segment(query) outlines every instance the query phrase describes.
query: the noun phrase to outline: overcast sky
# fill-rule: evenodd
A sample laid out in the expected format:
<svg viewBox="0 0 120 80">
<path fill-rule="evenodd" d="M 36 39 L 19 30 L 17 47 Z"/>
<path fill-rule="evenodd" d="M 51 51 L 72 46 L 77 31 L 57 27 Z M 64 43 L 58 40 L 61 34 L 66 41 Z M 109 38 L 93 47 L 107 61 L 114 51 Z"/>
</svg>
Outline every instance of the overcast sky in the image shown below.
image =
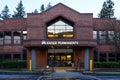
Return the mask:
<svg viewBox="0 0 120 80">
<path fill-rule="evenodd" d="M 41 5 L 44 4 L 46 7 L 49 2 L 50 2 L 52 6 L 56 5 L 56 4 L 61 2 L 62 3 L 76 10 L 81 13 L 93 13 L 93 16 L 96 17 L 98 16 L 98 14 L 100 11 L 102 7 L 103 3 L 105 0 L 22 0 L 23 4 L 25 8 L 25 10 L 27 13 L 31 13 L 32 12 L 36 9 L 37 9 L 39 10 Z M 0 0 L 0 13 L 2 9 L 3 10 L 5 5 L 8 5 L 9 9 L 11 14 L 13 14 L 13 11 L 17 10 L 15 9 L 20 1 L 21 0 Z M 120 0 L 111 0 L 114 1 L 115 5 L 114 7 L 115 11 L 115 17 L 120 18 Z"/>
</svg>

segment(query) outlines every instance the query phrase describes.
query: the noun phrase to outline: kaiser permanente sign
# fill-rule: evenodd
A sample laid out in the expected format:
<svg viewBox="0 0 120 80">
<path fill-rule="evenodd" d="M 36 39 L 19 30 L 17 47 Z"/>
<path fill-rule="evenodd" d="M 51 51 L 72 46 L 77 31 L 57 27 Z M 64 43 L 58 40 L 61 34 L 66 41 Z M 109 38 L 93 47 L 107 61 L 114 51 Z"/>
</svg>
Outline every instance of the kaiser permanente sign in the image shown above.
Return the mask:
<svg viewBox="0 0 120 80">
<path fill-rule="evenodd" d="M 78 45 L 80 43 L 77 41 L 42 41 L 42 45 Z"/>
</svg>

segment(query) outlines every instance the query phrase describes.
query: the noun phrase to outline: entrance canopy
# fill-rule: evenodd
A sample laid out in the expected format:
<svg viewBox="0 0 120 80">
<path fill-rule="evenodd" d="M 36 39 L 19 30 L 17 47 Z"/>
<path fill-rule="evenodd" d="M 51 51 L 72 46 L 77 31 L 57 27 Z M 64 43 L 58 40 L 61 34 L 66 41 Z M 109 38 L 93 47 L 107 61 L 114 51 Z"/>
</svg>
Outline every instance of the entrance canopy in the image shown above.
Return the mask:
<svg viewBox="0 0 120 80">
<path fill-rule="evenodd" d="M 97 45 L 96 41 L 90 40 L 92 41 L 88 40 L 90 41 L 86 40 L 76 40 L 72 39 L 71 41 L 71 39 L 67 40 L 56 40 L 58 39 L 54 40 L 47 40 L 49 39 L 45 40 L 47 39 L 43 40 L 37 40 L 39 39 L 35 40 L 26 40 L 24 43 L 24 47 L 28 48 L 26 47 L 30 48 L 31 47 L 45 47 L 58 46 L 67 46 L 78 47 L 76 46 L 83 47 L 93 47 L 97 46 Z"/>
</svg>

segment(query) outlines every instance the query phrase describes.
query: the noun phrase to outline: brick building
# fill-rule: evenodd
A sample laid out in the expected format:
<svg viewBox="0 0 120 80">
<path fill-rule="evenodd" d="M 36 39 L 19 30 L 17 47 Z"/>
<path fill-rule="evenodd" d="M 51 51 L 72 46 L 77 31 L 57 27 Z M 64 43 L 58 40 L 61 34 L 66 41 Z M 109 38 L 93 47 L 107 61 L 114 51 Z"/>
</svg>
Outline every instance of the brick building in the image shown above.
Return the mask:
<svg viewBox="0 0 120 80">
<path fill-rule="evenodd" d="M 115 30 L 116 31 L 120 31 L 120 25 L 118 24 L 113 26 L 112 28 L 110 24 L 107 23 L 113 23 L 109 21 L 113 21 L 116 23 L 119 21 L 115 19 L 107 19 L 93 18 L 93 14 L 91 13 L 80 13 L 70 8 L 63 4 L 60 3 L 41 13 L 33 14 L 34 13 L 29 13 L 27 14 L 27 18 L 18 18 L 6 19 L 2 21 L 0 21 L 0 59 L 2 60 L 6 60 L 27 59 L 28 65 L 29 67 L 29 61 L 31 58 L 33 65 L 32 63 L 32 68 L 35 69 L 39 69 L 44 68 L 47 66 L 46 65 L 58 67 L 72 67 L 72 63 L 74 63 L 76 67 L 78 63 L 78 61 L 80 62 L 80 66 L 86 69 L 89 69 L 89 60 L 91 59 L 95 61 L 120 61 L 120 53 L 117 49 L 113 44 L 113 41 L 112 36 Z"/>
</svg>

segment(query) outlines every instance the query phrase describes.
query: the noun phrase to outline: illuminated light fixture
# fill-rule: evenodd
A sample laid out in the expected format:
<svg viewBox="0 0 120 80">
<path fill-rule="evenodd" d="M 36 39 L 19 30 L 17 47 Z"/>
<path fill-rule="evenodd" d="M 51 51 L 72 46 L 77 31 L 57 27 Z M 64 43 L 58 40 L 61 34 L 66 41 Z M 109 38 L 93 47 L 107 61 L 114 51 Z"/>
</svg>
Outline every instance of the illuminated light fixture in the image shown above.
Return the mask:
<svg viewBox="0 0 120 80">
<path fill-rule="evenodd" d="M 67 58 L 71 58 L 71 55 L 67 55 Z"/>
<path fill-rule="evenodd" d="M 56 35 L 55 33 L 54 37 L 58 37 L 57 33 Z"/>
<path fill-rule="evenodd" d="M 73 37 L 73 34 L 64 34 L 63 37 Z"/>
<path fill-rule="evenodd" d="M 48 37 L 54 37 L 54 35 L 50 34 L 49 33 Z"/>
<path fill-rule="evenodd" d="M 48 34 L 48 37 L 58 37 L 58 35 L 57 34 L 53 35 L 54 34 Z"/>
</svg>

